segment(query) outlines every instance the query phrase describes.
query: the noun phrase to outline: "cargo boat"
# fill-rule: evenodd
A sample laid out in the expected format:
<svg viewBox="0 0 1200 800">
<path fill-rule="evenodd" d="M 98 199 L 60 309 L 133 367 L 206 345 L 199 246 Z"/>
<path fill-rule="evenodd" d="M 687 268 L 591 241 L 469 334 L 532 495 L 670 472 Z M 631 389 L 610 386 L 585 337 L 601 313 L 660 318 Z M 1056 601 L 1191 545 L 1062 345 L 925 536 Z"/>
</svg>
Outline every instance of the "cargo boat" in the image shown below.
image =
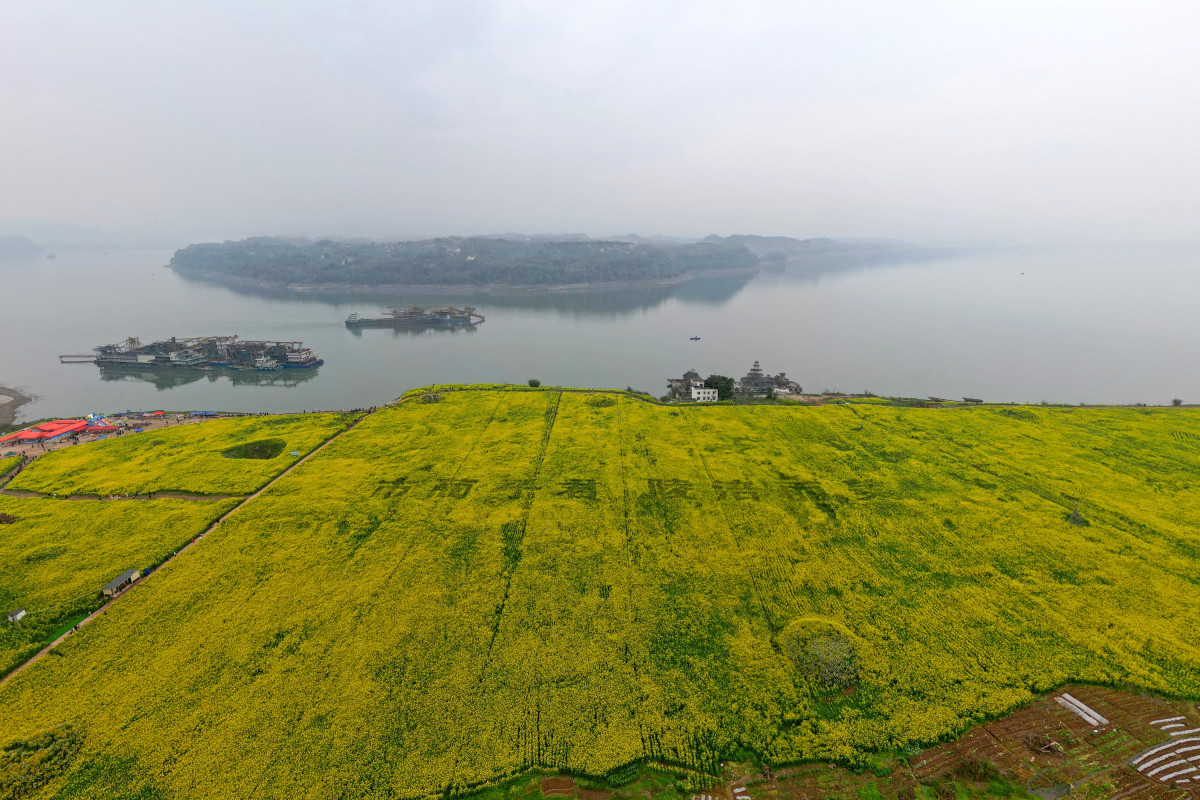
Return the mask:
<svg viewBox="0 0 1200 800">
<path fill-rule="evenodd" d="M 350 314 L 344 323 L 350 327 L 405 327 L 475 325 L 481 323 L 486 319 L 472 307 L 459 308 L 455 307 L 426 308 L 412 305 L 408 306 L 391 305 L 386 311 L 381 312 L 385 316 L 374 318 L 361 317 L 357 312 Z"/>
<path fill-rule="evenodd" d="M 242 340 L 236 335 L 230 336 L 171 339 L 144 344 L 134 336 L 119 344 L 104 345 L 94 348 L 92 354 L 59 356 L 62 363 L 94 363 L 103 368 L 189 369 L 208 370 L 219 368 L 238 370 L 273 371 L 286 368 L 301 369 L 315 369 L 325 362 L 300 342 L 257 341 Z"/>
</svg>

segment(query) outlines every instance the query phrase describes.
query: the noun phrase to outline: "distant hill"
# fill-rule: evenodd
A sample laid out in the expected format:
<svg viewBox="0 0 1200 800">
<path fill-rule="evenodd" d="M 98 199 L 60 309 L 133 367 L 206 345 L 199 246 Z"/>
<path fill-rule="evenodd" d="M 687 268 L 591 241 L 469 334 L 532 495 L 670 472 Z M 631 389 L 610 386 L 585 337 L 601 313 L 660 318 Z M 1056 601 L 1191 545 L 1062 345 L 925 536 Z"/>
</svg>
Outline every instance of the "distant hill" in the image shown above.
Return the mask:
<svg viewBox="0 0 1200 800">
<path fill-rule="evenodd" d="M 800 239 L 784 236 L 768 236 L 739 234 L 726 237 L 710 236 L 701 241 L 708 243 L 740 244 L 759 257 L 771 255 L 770 260 L 780 260 L 780 253 L 791 263 L 830 263 L 844 260 L 865 261 L 900 260 L 931 257 L 949 252 L 944 248 L 915 245 L 890 239 L 848 239 L 816 238 Z"/>
<path fill-rule="evenodd" d="M 56 252 L 149 249 L 164 249 L 178 245 L 178 238 L 149 233 L 139 229 L 103 230 L 70 223 L 44 220 L 14 219 L 1 219 L 0 224 L 0 238 L 26 238 L 40 245 L 39 253 L 42 249 Z"/>
<path fill-rule="evenodd" d="M 219 243 L 193 244 L 176 252 L 170 266 L 181 273 L 200 278 L 307 288 L 387 287 L 483 287 L 541 287 L 673 282 L 706 273 L 755 270 L 759 259 L 743 243 L 728 241 L 676 244 L 593 240 L 577 235 L 561 238 L 514 236 L 450 237 L 415 241 L 303 240 L 265 237 Z"/>
<path fill-rule="evenodd" d="M 14 260 L 35 257 L 42 254 L 44 248 L 23 236 L 0 236 L 0 260 Z"/>
</svg>

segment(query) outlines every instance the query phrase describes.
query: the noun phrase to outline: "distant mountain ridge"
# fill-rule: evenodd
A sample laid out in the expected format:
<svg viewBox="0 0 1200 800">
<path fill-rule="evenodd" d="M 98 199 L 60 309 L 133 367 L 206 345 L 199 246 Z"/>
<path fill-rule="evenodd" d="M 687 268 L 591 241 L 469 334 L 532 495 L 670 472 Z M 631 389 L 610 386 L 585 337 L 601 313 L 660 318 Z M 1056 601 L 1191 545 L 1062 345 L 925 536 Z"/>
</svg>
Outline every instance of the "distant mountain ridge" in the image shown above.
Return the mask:
<svg viewBox="0 0 1200 800">
<path fill-rule="evenodd" d="M 164 249 L 177 246 L 180 239 L 147 233 L 139 229 L 105 230 L 64 222 L 30 219 L 21 220 L 1 219 L 0 224 L 0 239 L 26 239 L 39 249 L 33 255 L 46 251 L 60 252 L 153 249 Z"/>
<path fill-rule="evenodd" d="M 768 236 L 739 234 L 726 237 L 710 236 L 701 241 L 723 242 L 742 245 L 759 257 L 781 254 L 790 262 L 825 261 L 844 259 L 864 260 L 917 258 L 943 254 L 948 252 L 947 248 L 916 245 L 891 239 L 836 239 L 823 237 L 800 239 L 784 236 Z"/>
</svg>

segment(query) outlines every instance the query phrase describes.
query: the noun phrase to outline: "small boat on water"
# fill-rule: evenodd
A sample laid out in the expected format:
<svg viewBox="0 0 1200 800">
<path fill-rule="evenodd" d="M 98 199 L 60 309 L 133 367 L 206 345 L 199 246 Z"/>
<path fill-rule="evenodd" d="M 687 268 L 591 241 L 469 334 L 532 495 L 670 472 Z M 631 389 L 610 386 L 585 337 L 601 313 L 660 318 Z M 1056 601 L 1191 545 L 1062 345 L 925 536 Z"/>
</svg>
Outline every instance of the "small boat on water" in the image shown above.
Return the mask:
<svg viewBox="0 0 1200 800">
<path fill-rule="evenodd" d="M 382 312 L 385 316 L 374 318 L 364 318 L 356 312 L 350 314 L 344 323 L 349 327 L 415 327 L 445 325 L 477 325 L 485 320 L 484 316 L 478 313 L 474 307 L 459 308 L 455 307 L 428 308 L 412 305 L 403 307 L 391 305 L 387 311 Z"/>
<path fill-rule="evenodd" d="M 698 336 L 693 336 L 689 338 L 692 341 L 698 341 L 702 338 Z"/>
</svg>

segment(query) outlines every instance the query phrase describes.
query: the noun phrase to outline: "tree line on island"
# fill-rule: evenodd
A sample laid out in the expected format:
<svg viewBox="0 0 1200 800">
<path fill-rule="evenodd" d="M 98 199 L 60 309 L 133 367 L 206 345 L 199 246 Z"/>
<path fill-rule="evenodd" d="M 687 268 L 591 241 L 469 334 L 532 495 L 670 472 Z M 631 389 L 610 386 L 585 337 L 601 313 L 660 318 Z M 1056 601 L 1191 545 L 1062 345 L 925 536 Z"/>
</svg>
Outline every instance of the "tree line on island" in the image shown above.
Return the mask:
<svg viewBox="0 0 1200 800">
<path fill-rule="evenodd" d="M 448 286 L 547 286 L 661 282 L 732 271 L 754 271 L 763 262 L 786 263 L 789 258 L 818 257 L 862 251 L 861 245 L 838 243 L 833 240 L 751 236 L 710 237 L 697 241 L 650 239 L 633 235 L 598 241 L 585 236 L 543 237 L 507 235 L 438 238 L 412 241 L 256 238 L 218 243 L 193 244 L 175 252 L 170 267 L 192 277 L 298 287 Z"/>
</svg>

